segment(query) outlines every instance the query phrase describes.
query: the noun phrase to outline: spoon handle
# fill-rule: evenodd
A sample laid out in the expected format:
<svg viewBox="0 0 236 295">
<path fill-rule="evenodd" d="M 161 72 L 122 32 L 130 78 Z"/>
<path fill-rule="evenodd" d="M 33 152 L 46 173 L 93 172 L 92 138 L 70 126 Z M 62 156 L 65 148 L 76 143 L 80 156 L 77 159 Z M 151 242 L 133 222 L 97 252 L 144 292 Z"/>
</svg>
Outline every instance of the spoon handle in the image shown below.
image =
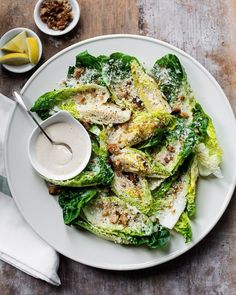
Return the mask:
<svg viewBox="0 0 236 295">
<path fill-rule="evenodd" d="M 37 125 L 40 129 L 42 132 L 53 145 L 54 142 L 53 141 L 41 126 L 34 116 L 33 115 L 27 108 L 23 101 L 22 97 L 18 92 L 14 91 L 13 93 L 15 100 L 21 107 L 26 113 L 27 111 L 27 113 Z"/>
</svg>

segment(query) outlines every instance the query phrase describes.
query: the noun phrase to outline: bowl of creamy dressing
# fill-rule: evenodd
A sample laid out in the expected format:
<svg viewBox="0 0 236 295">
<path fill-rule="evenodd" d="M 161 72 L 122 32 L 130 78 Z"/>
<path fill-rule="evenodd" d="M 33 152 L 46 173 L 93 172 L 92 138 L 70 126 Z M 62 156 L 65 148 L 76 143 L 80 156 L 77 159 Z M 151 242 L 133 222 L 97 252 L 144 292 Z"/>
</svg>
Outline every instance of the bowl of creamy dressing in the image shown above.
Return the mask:
<svg viewBox="0 0 236 295">
<path fill-rule="evenodd" d="M 56 180 L 66 180 L 74 177 L 84 170 L 88 163 L 91 155 L 91 141 L 88 133 L 81 123 L 75 119 L 66 111 L 59 111 L 59 112 L 42 122 L 41 125 L 52 139 L 53 141 L 65 143 L 70 146 L 72 153 L 63 145 L 53 145 L 37 127 L 32 133 L 29 140 L 29 157 L 33 167 L 40 175 L 49 180 L 51 179 Z"/>
</svg>

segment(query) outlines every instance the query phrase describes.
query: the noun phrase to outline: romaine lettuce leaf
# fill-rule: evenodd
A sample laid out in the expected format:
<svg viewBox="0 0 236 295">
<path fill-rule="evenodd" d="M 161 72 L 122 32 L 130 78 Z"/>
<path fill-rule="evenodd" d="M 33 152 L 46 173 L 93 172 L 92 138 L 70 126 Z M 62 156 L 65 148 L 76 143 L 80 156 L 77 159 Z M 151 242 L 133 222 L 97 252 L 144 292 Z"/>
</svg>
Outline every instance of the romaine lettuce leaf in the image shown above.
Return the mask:
<svg viewBox="0 0 236 295">
<path fill-rule="evenodd" d="M 101 197 L 97 197 L 91 201 L 84 207 L 82 209 L 83 212 L 78 219 L 73 222 L 74 225 L 87 230 L 105 239 L 114 241 L 116 243 L 131 245 L 145 245 L 151 248 L 159 248 L 164 246 L 169 240 L 169 231 L 166 229 L 158 225 L 154 226 L 150 219 L 139 211 L 134 207 L 128 205 L 123 201 L 116 197 L 112 196 L 105 196 Z"/>
<path fill-rule="evenodd" d="M 145 107 L 148 111 L 159 110 L 166 111 L 164 112 L 170 113 L 171 111 L 170 107 L 166 100 L 164 99 L 163 95 L 154 79 L 146 73 L 144 69 L 136 60 L 132 60 L 131 65 L 132 76 L 133 78 L 135 87 L 137 90 L 138 95 L 143 103 Z"/>
<path fill-rule="evenodd" d="M 79 218 L 81 211 L 82 208 L 93 198 L 97 195 L 97 190 L 93 189 L 85 190 L 81 190 L 62 189 L 60 193 L 58 201 L 63 210 L 63 213 L 64 223 L 68 225 L 72 224 L 75 220 Z"/>
<path fill-rule="evenodd" d="M 162 91 L 165 95 L 172 108 L 172 112 L 178 116 L 185 115 L 183 116 L 189 119 L 186 121 L 188 125 L 194 123 L 193 112 L 196 108 L 200 110 L 199 113 L 204 114 L 204 122 L 203 127 L 205 130 L 202 134 L 199 140 L 200 144 L 197 145 L 196 150 L 198 157 L 200 175 L 207 176 L 214 173 L 216 176 L 221 177 L 221 172 L 219 166 L 222 159 L 222 151 L 219 146 L 212 121 L 204 112 L 194 97 L 191 87 L 188 82 L 186 73 L 179 60 L 174 54 L 168 54 L 157 60 L 154 65 L 152 71 L 153 76 L 155 77 Z M 201 129 L 196 125 L 196 129 L 201 132 Z M 207 130 L 206 127 L 206 121 L 207 123 Z"/>
<path fill-rule="evenodd" d="M 135 207 L 131 206 L 119 198 L 114 196 L 106 196 L 100 197 L 94 199 L 82 209 L 83 213 L 84 219 L 95 226 L 104 230 L 108 233 L 114 234 L 118 234 L 120 232 L 127 235 L 136 236 L 144 236 L 151 235 L 156 229 L 151 220 L 147 216 L 143 214 Z"/>
<path fill-rule="evenodd" d="M 146 246 L 153 249 L 161 248 L 165 246 L 169 241 L 170 237 L 170 233 L 169 232 L 166 228 L 159 226 L 158 225 L 157 231 L 152 234 L 148 236 L 133 236 L 119 232 L 119 234 L 115 233 L 114 234 L 106 231 L 105 229 L 102 229 L 95 226 L 87 221 L 82 220 L 78 220 L 76 225 L 80 228 L 84 229 L 100 237 L 114 242 L 120 244 L 136 246 Z"/>
<path fill-rule="evenodd" d="M 205 139 L 207 131 L 208 121 L 209 121 L 208 117 L 204 112 L 201 107 L 197 102 L 192 112 L 192 122 L 187 124 L 186 125 L 186 120 L 181 118 L 177 119 L 176 128 L 167 131 L 165 143 L 162 147 L 161 150 L 152 154 L 153 160 L 158 162 L 162 164 L 169 173 L 172 174 L 180 167 L 186 158 L 190 155 L 197 144 Z"/>
<path fill-rule="evenodd" d="M 190 221 L 187 214 L 184 212 L 183 212 L 180 217 L 178 221 L 175 225 L 174 230 L 181 234 L 185 239 L 185 241 L 186 243 L 191 242 L 192 238 L 192 230 L 191 226 Z"/>
<path fill-rule="evenodd" d="M 158 130 L 162 130 L 168 126 L 173 126 L 175 121 L 174 117 L 167 113 L 162 111 L 152 111 L 148 112 L 136 112 L 128 123 L 121 125 L 110 133 L 108 140 L 108 144 L 117 146 L 119 148 L 123 148 L 128 146 L 132 146 L 137 144 L 148 139 L 153 136 L 156 135 Z"/>
<path fill-rule="evenodd" d="M 192 217 L 195 212 L 195 201 L 196 185 L 198 174 L 197 162 L 195 157 L 191 155 L 174 175 L 165 180 L 157 189 L 152 191 L 153 201 L 151 208 L 148 215 L 152 216 L 152 218 L 156 217 L 159 221 L 161 225 L 171 229 L 173 228 L 182 214 L 186 207 L 187 214 Z"/>
<path fill-rule="evenodd" d="M 115 174 L 111 187 L 113 191 L 119 198 L 123 200 L 127 203 L 138 208 L 141 212 L 145 214 L 146 213 L 150 210 L 150 206 L 152 202 L 152 196 L 146 178 L 143 177 L 138 175 L 133 174 L 129 174 L 115 173 Z"/>
<path fill-rule="evenodd" d="M 166 130 L 165 128 L 157 128 L 154 132 L 154 134 L 149 138 L 145 140 L 144 140 L 135 146 L 136 149 L 140 149 L 141 150 L 146 149 L 152 147 L 158 147 L 162 145 L 163 143 Z"/>
<path fill-rule="evenodd" d="M 46 119 L 55 112 L 62 108 L 68 104 L 68 110 L 72 109 L 74 113 L 72 114 L 76 114 L 79 119 L 79 115 L 75 105 L 86 103 L 106 103 L 110 95 L 106 88 L 98 85 L 92 84 L 87 85 L 80 85 L 76 87 L 72 88 L 61 88 L 53 91 L 47 92 L 40 96 L 35 102 L 31 110 L 32 112 L 36 112 L 42 119 Z M 98 102 L 97 96 L 101 97 Z"/>
<path fill-rule="evenodd" d="M 196 188 L 197 180 L 199 175 L 198 164 L 196 156 L 194 156 L 191 161 L 190 164 L 189 170 L 188 185 L 187 203 L 186 210 L 187 214 L 190 218 L 194 217 L 196 210 Z"/>
<path fill-rule="evenodd" d="M 200 175 L 205 176 L 209 176 L 207 175 L 213 174 L 218 177 L 222 177 L 221 171 L 219 166 L 221 162 L 222 158 L 222 150 L 219 145 L 217 139 L 215 129 L 212 121 L 209 117 L 209 123 L 207 129 L 207 136 L 206 136 L 204 141 L 196 146 L 196 152 L 198 163 Z"/>
<path fill-rule="evenodd" d="M 49 182 L 60 186 L 67 187 L 84 187 L 100 185 L 107 185 L 111 183 L 114 176 L 114 175 L 113 171 L 111 167 L 104 159 L 97 157 L 93 157 L 89 162 L 89 163 L 85 169 L 79 174 L 73 178 L 68 180 L 54 180 L 48 179 Z"/>
<path fill-rule="evenodd" d="M 131 111 L 142 110 L 143 108 L 142 102 L 139 97 L 135 88 L 133 79 L 131 71 L 131 62 L 134 60 L 138 60 L 134 57 L 118 52 L 110 55 L 109 59 L 105 60 L 102 65 L 102 74 L 103 80 L 111 93 L 112 99 L 116 104 L 123 108 L 127 108 L 131 110 Z"/>
<path fill-rule="evenodd" d="M 83 51 L 76 56 L 76 62 L 75 66 L 70 66 L 68 70 L 68 79 L 64 82 L 67 87 L 72 87 L 76 85 L 77 84 L 94 84 L 105 85 L 105 84 L 102 77 L 102 63 L 106 60 L 107 56 L 101 56 L 97 57 L 93 56 L 86 51 Z"/>
<path fill-rule="evenodd" d="M 91 125 L 89 129 L 91 141 L 92 143 L 92 149 L 95 155 L 96 155 L 99 157 L 100 157 L 105 160 L 108 160 L 109 155 L 108 151 L 107 140 L 107 132 L 105 128 L 100 129 L 97 125 Z"/>
<path fill-rule="evenodd" d="M 161 90 L 164 94 L 171 107 L 173 113 L 177 114 L 176 115 L 191 119 L 192 115 L 192 109 L 194 108 L 196 101 L 193 94 L 192 90 L 188 82 L 186 73 L 179 60 L 175 55 L 171 54 L 167 54 L 160 59 L 156 61 L 152 69 L 151 73 L 155 78 Z"/>
<path fill-rule="evenodd" d="M 157 218 L 160 224 L 165 227 L 171 229 L 174 227 L 185 208 L 187 201 L 187 195 L 188 179 L 185 173 L 178 178 L 174 181 L 169 183 L 163 183 L 158 193 L 153 192 L 153 204 L 151 209 L 150 214 L 152 213 L 153 218 Z M 166 191 L 165 195 L 162 195 L 164 189 L 164 185 L 166 185 Z"/>
<path fill-rule="evenodd" d="M 129 172 L 139 174 L 145 176 L 160 178 L 165 178 L 171 175 L 170 174 L 164 166 L 164 165 L 156 161 L 153 161 L 153 158 L 148 154 L 137 149 L 127 147 L 122 149 L 121 149 L 118 154 L 111 155 L 111 159 L 115 168 L 122 171 L 127 172 Z"/>
<path fill-rule="evenodd" d="M 74 88 L 63 88 L 46 93 L 39 97 L 30 111 L 36 112 L 43 119 L 45 119 L 54 113 L 60 110 L 65 110 L 71 113 L 75 118 L 88 123 L 106 125 L 112 124 L 123 123 L 130 119 L 130 111 L 121 109 L 116 105 L 112 103 L 107 102 L 110 95 L 106 87 L 101 86 L 93 84 L 89 84 L 85 85 L 80 85 Z"/>
</svg>

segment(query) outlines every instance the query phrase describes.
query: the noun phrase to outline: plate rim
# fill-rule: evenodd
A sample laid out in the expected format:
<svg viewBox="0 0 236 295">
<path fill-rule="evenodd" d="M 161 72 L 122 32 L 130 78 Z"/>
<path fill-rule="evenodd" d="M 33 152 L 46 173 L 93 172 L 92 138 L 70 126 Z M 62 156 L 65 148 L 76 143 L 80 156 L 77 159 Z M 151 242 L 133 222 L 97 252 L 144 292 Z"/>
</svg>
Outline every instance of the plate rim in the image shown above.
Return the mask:
<svg viewBox="0 0 236 295">
<path fill-rule="evenodd" d="M 44 241 L 55 249 L 59 253 L 75 261 L 95 268 L 119 271 L 125 271 L 143 269 L 159 265 L 174 259 L 187 252 L 201 241 L 204 237 L 208 235 L 218 222 L 226 210 L 233 195 L 236 184 L 236 173 L 234 179 L 228 188 L 228 192 L 218 214 L 211 224 L 195 241 L 190 243 L 186 248 L 181 249 L 169 254 L 165 255 L 157 260 L 153 259 L 143 263 L 123 265 L 113 266 L 109 263 L 103 263 L 103 265 L 95 263 L 91 263 L 81 260 L 79 261 L 60 251 L 56 247 L 51 245 L 51 243 L 44 239 L 32 225 L 29 220 L 25 216 L 24 211 L 18 201 L 9 176 L 10 174 L 10 170 L 7 159 L 7 144 L 9 137 L 9 132 L 16 109 L 15 107 L 8 122 L 8 123 L 5 135 L 4 144 L 4 160 L 7 178 L 11 193 L 17 206 L 23 217 L 30 226 Z M 207 75 L 210 80 L 215 86 L 220 93 L 228 110 L 229 114 L 233 117 L 235 123 L 232 127 L 232 130 L 236 132 L 236 123 L 233 110 L 225 93 L 219 84 L 209 71 L 194 58 L 184 51 L 168 43 L 161 40 L 150 37 L 131 34 L 110 34 L 108 35 L 103 35 L 90 38 L 76 43 L 65 48 L 54 55 L 38 68 L 35 72 L 27 81 L 21 91 L 22 95 L 24 93 L 31 83 L 42 70 L 51 62 L 73 48 L 96 41 L 107 39 L 126 38 L 146 40 L 154 43 L 162 45 L 175 51 L 189 59 L 202 71 Z"/>
</svg>

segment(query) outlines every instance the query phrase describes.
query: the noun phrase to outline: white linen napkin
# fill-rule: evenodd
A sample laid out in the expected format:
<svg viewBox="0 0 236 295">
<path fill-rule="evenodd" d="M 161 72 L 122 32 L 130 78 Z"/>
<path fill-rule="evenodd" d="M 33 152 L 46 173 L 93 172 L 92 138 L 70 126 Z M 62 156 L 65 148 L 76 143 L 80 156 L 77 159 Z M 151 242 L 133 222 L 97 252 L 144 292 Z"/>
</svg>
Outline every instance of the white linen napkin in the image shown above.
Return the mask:
<svg viewBox="0 0 236 295">
<path fill-rule="evenodd" d="M 11 195 L 9 190 L 5 173 L 3 157 L 3 141 L 5 137 L 5 131 L 15 106 L 15 103 L 8 98 L 1 94 L 0 95 L 0 259 L 14 266 L 24 272 L 32 276 L 46 281 L 54 285 L 60 285 L 61 283 L 57 273 L 59 262 L 59 257 L 56 251 L 51 247 L 36 234 L 26 222 L 21 215 L 18 210 Z"/>
</svg>

